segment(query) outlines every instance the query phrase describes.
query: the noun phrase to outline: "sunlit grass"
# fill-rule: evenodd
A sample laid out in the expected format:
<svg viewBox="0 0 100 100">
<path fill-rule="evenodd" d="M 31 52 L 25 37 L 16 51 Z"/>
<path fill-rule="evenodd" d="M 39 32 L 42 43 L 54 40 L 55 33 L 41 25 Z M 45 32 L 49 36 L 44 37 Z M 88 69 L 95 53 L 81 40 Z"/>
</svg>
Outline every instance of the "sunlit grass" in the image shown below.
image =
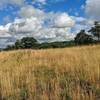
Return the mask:
<svg viewBox="0 0 100 100">
<path fill-rule="evenodd" d="M 22 50 L 6 52 L 1 52 L 0 55 L 0 100 L 99 100 L 100 98 L 100 46 L 98 45 L 96 46 L 90 46 L 76 47 L 60 49 L 37 50 Z"/>
</svg>

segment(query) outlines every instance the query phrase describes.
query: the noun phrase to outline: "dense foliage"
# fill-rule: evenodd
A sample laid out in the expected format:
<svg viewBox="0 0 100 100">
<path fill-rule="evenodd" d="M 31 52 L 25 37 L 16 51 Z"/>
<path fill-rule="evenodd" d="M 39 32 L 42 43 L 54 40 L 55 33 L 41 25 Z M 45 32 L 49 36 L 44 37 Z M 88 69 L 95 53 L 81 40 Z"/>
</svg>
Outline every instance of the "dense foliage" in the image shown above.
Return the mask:
<svg viewBox="0 0 100 100">
<path fill-rule="evenodd" d="M 100 41 L 100 23 L 96 21 L 94 24 L 94 26 L 88 31 L 92 33 L 90 34 L 92 34 L 99 39 L 97 40 Z"/>
<path fill-rule="evenodd" d="M 75 43 L 79 45 L 80 44 L 89 44 L 94 42 L 94 41 L 91 35 L 86 34 L 85 30 L 81 30 L 76 36 L 75 39 Z"/>
</svg>

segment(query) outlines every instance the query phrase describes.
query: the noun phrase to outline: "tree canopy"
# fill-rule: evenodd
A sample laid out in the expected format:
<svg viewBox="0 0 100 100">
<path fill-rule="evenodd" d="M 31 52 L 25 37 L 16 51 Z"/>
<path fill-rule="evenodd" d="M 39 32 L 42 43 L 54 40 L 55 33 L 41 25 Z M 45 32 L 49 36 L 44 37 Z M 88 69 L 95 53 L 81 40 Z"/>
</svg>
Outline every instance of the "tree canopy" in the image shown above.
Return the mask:
<svg viewBox="0 0 100 100">
<path fill-rule="evenodd" d="M 92 36 L 87 34 L 86 34 L 85 30 L 81 30 L 76 36 L 75 39 L 75 43 L 78 44 L 88 44 L 93 42 Z"/>
<path fill-rule="evenodd" d="M 93 28 L 92 26 L 91 29 L 87 32 L 91 32 L 91 34 L 92 34 L 96 37 L 97 37 L 100 42 L 100 22 L 95 21 L 94 24 Z"/>
</svg>

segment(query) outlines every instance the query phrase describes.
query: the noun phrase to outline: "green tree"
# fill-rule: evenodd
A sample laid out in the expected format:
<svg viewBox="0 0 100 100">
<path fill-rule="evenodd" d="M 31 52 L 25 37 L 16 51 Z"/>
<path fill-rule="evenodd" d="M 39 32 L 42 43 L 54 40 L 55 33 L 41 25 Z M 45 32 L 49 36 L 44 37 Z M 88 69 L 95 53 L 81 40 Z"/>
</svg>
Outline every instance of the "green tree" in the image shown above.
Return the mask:
<svg viewBox="0 0 100 100">
<path fill-rule="evenodd" d="M 15 43 L 15 49 L 20 49 L 21 47 L 21 40 L 17 40 Z"/>
<path fill-rule="evenodd" d="M 76 44 L 88 44 L 93 42 L 92 36 L 87 34 L 86 34 L 85 30 L 81 30 L 76 36 L 74 40 Z"/>
<path fill-rule="evenodd" d="M 15 45 L 8 45 L 7 47 L 2 50 L 14 50 L 15 49 Z"/>
<path fill-rule="evenodd" d="M 94 23 L 94 27 L 93 27 L 88 31 L 92 33 L 90 34 L 92 34 L 99 39 L 97 40 L 100 41 L 100 22 L 95 21 Z"/>
<path fill-rule="evenodd" d="M 37 43 L 37 40 L 32 37 L 25 37 L 20 40 L 17 40 L 15 43 L 15 48 L 18 49 L 22 49 L 35 48 Z"/>
</svg>

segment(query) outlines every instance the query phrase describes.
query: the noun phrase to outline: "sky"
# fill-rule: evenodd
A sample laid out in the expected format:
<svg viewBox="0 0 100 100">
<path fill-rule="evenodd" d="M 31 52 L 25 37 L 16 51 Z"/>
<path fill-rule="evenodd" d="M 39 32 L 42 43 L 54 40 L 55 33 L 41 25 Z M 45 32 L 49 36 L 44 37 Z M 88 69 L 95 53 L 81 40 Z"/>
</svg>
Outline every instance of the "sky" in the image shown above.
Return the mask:
<svg viewBox="0 0 100 100">
<path fill-rule="evenodd" d="M 82 29 L 88 30 L 93 24 L 94 21 L 98 21 L 100 18 L 100 0 L 0 0 L 0 48 L 3 48 L 7 46 L 7 45 L 11 45 L 14 44 L 17 39 L 20 39 L 27 36 L 29 37 L 33 37 L 39 41 L 40 42 L 45 42 L 62 41 L 66 41 L 73 40 L 76 34 Z"/>
</svg>

